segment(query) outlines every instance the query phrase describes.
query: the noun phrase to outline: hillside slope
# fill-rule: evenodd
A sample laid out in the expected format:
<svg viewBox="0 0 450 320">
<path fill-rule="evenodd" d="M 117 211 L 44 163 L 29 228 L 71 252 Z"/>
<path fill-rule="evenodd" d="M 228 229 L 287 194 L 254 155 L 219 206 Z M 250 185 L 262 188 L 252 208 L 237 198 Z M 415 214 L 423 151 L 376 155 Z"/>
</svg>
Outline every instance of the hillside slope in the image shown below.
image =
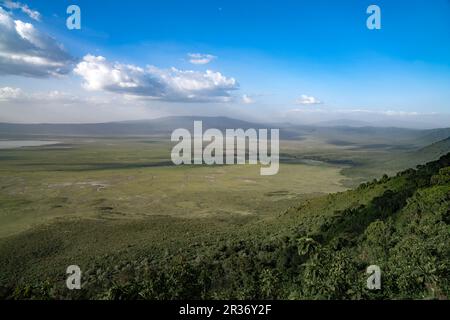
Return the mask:
<svg viewBox="0 0 450 320">
<path fill-rule="evenodd" d="M 438 157 L 442 154 L 450 151 L 450 136 L 440 141 L 434 143 L 426 147 L 422 148 L 416 152 L 416 155 L 420 157 L 420 159 L 430 158 L 432 159 Z"/>
</svg>

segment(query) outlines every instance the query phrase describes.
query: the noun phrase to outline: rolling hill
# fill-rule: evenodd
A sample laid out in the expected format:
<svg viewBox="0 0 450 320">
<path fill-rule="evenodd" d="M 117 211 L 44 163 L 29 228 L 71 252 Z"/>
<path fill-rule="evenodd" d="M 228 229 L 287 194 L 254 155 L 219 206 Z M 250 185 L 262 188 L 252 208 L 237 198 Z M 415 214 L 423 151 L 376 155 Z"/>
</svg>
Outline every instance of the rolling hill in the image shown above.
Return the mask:
<svg viewBox="0 0 450 320">
<path fill-rule="evenodd" d="M 11 138 L 49 136 L 53 137 L 82 136 L 124 137 L 129 136 L 165 136 L 169 137 L 172 131 L 178 128 L 185 128 L 192 130 L 194 120 L 202 120 L 204 129 L 215 128 L 220 130 L 240 128 L 244 129 L 253 128 L 279 128 L 281 139 L 299 139 L 310 136 L 322 138 L 341 145 L 368 144 L 406 145 L 419 148 L 442 140 L 450 136 L 450 128 L 423 130 L 388 127 L 353 126 L 344 126 L 326 125 L 322 126 L 300 125 L 294 125 L 287 123 L 255 123 L 224 117 L 183 116 L 167 117 L 157 119 L 103 123 L 81 124 L 24 124 L 0 123 L 0 138 L 5 139 Z"/>
</svg>

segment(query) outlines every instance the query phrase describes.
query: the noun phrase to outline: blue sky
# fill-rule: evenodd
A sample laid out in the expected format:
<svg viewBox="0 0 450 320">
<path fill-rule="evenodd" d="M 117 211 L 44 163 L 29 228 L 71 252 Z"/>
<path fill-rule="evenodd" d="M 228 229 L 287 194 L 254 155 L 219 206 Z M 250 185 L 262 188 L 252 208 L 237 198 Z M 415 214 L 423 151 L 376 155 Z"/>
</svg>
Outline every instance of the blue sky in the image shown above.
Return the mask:
<svg viewBox="0 0 450 320">
<path fill-rule="evenodd" d="M 112 1 L 102 0 L 60 1 L 24 0 L 19 4 L 40 13 L 40 19 L 34 19 L 18 6 L 2 5 L 12 19 L 30 23 L 43 35 L 48 35 L 61 44 L 73 60 L 57 57 L 57 62 L 72 65 L 65 70 L 44 70 L 45 75 L 34 69 L 30 74 L 15 72 L 11 66 L 0 67 L 0 88 L 20 89 L 20 95 L 36 100 L 34 111 L 24 118 L 25 103 L 0 97 L 0 121 L 39 122 L 81 122 L 118 120 L 178 114 L 225 115 L 265 121 L 274 119 L 279 121 L 318 122 L 342 118 L 377 122 L 432 126 L 450 125 L 450 0 L 422 1 L 380 0 L 300 1 L 180 1 Z M 66 7 L 75 3 L 81 8 L 82 30 L 69 30 L 65 27 Z M 371 30 L 366 27 L 367 7 L 376 3 L 381 9 L 381 30 Z M 59 110 L 39 100 L 50 91 L 57 91 L 59 100 L 69 99 Z M 106 76 L 99 79 L 92 69 L 103 68 Z M 4 96 L 17 96 L 19 91 L 5 91 Z M 116 82 L 106 77 L 120 73 Z M 14 43 L 12 34 L 10 39 L 0 49 Z M 115 105 L 108 109 L 107 103 Z"/>
</svg>

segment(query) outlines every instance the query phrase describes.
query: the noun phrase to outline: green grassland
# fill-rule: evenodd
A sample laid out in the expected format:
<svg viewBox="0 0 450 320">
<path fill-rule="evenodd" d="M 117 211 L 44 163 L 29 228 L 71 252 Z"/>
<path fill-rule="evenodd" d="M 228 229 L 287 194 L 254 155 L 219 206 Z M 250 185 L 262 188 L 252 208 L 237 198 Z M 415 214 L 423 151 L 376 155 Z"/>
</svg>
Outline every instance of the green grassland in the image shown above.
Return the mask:
<svg viewBox="0 0 450 320">
<path fill-rule="evenodd" d="M 347 189 L 386 173 L 391 174 L 436 158 L 449 151 L 445 142 L 427 149 L 358 142 L 332 142 L 318 136 L 281 141 L 281 170 L 276 176 L 259 176 L 259 166 L 172 166 L 169 156 L 172 144 L 159 137 L 131 138 L 57 137 L 60 145 L 0 150 L 0 296 L 11 298 L 147 298 L 151 299 L 192 298 L 377 298 L 408 297 L 408 292 L 394 284 L 381 294 L 373 296 L 362 290 L 365 263 L 383 264 L 382 255 L 365 244 L 368 232 L 388 232 L 394 238 L 392 248 L 397 245 L 408 227 L 408 215 L 415 201 L 426 213 L 435 201 L 441 205 L 434 211 L 444 223 L 449 191 L 446 173 L 438 174 L 446 163 L 419 174 L 410 173 L 362 185 L 352 191 Z M 439 268 L 447 267 L 447 251 L 439 246 L 438 271 L 425 274 L 431 278 L 411 285 L 409 297 L 446 297 L 448 288 Z M 65 267 L 76 263 L 85 271 L 83 291 L 69 293 L 65 287 Z M 325 274 L 326 264 L 341 268 L 341 260 L 351 270 L 350 275 L 338 274 L 338 283 L 332 283 L 334 274 Z M 442 225 L 438 245 L 448 237 L 448 226 Z M 385 267 L 398 272 L 387 257 L 391 254 L 385 252 Z M 386 201 L 392 201 L 383 214 L 379 206 Z M 323 264 L 321 269 L 308 268 L 309 263 Z M 397 256 L 406 260 L 405 252 L 400 251 Z M 319 287 L 325 280 L 330 281 L 325 288 Z M 385 225 L 371 226 L 379 220 Z M 443 278 L 444 286 L 435 285 Z"/>
<path fill-rule="evenodd" d="M 287 163 L 282 164 L 279 174 L 274 176 L 260 176 L 260 165 L 208 166 L 175 166 L 170 163 L 170 143 L 156 140 L 98 140 L 68 141 L 61 145 L 0 151 L 1 175 L 0 181 L 1 197 L 0 214 L 1 220 L 0 237 L 11 235 L 25 230 L 33 226 L 50 222 L 56 218 L 86 218 L 107 220 L 140 219 L 158 215 L 188 218 L 214 217 L 226 219 L 232 215 L 259 217 L 281 211 L 296 199 L 345 190 L 340 181 L 346 179 L 340 172 L 342 167 L 320 163 L 313 164 Z"/>
</svg>

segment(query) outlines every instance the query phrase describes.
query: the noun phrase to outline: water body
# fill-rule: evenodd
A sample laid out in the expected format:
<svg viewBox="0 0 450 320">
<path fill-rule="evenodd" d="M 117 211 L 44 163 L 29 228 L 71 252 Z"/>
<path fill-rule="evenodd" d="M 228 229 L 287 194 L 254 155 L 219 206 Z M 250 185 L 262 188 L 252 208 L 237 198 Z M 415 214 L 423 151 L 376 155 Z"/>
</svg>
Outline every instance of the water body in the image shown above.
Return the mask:
<svg viewBox="0 0 450 320">
<path fill-rule="evenodd" d="M 12 149 L 26 147 L 34 147 L 52 145 L 60 143 L 61 142 L 55 141 L 31 140 L 0 140 L 0 149 Z"/>
</svg>

